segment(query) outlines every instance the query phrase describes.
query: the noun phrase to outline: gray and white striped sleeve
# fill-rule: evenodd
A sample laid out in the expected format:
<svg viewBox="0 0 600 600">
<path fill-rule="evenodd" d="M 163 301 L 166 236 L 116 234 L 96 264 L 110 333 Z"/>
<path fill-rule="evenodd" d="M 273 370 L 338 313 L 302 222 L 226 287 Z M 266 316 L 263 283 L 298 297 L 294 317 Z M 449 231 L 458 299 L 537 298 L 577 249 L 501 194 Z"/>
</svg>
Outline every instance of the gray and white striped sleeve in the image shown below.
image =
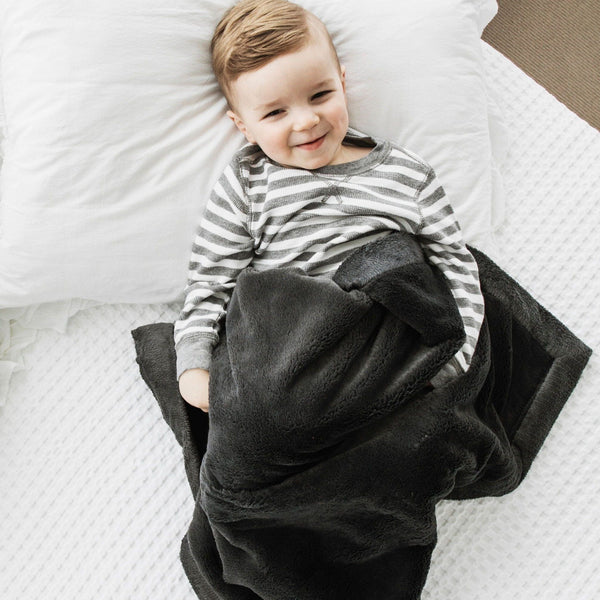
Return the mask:
<svg viewBox="0 0 600 600">
<path fill-rule="evenodd" d="M 423 220 L 419 235 L 424 252 L 430 262 L 441 270 L 445 276 L 458 307 L 464 326 L 466 337 L 464 344 L 451 361 L 442 371 L 437 379 L 441 383 L 451 377 L 466 371 L 470 365 L 484 317 L 484 302 L 480 287 L 477 263 L 463 241 L 462 233 L 451 206 L 434 172 L 430 170 L 420 190 L 418 205 Z"/>
<path fill-rule="evenodd" d="M 230 164 L 225 170 L 213 189 L 194 241 L 188 272 L 188 284 L 186 288 L 184 306 L 175 325 L 175 343 L 177 358 L 177 378 L 186 370 L 193 368 L 210 369 L 212 350 L 219 338 L 219 322 L 224 316 L 238 276 L 243 269 L 249 265 L 253 257 L 253 240 L 248 228 L 248 210 L 243 187 L 234 168 Z"/>
</svg>

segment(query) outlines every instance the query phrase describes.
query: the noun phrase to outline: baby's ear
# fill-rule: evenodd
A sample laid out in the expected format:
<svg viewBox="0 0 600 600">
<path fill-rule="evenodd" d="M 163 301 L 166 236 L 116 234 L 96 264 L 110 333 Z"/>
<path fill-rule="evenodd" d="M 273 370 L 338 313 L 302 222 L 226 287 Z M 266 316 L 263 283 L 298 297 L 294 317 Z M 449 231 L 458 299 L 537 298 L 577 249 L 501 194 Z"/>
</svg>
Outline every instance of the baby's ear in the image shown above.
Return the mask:
<svg viewBox="0 0 600 600">
<path fill-rule="evenodd" d="M 231 110 L 227 110 L 227 115 L 233 122 L 238 129 L 246 138 L 248 142 L 253 144 L 256 143 L 255 139 L 252 137 L 243 121 L 236 113 Z"/>
<path fill-rule="evenodd" d="M 340 76 L 342 87 L 344 94 L 346 91 L 346 69 L 344 65 L 340 65 Z"/>
</svg>

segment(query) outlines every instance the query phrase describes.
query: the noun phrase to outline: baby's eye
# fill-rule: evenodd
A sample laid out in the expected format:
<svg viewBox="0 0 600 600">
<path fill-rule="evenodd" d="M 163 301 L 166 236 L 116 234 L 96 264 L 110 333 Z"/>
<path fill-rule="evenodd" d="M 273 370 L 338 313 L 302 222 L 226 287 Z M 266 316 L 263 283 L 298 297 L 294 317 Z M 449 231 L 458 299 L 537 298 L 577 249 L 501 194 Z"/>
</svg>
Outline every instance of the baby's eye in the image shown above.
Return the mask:
<svg viewBox="0 0 600 600">
<path fill-rule="evenodd" d="M 323 90 L 325 91 L 321 91 L 313 95 L 311 99 L 313 100 L 317 100 L 325 97 L 331 93 L 333 91 L 331 90 Z"/>
<path fill-rule="evenodd" d="M 272 111 L 271 111 L 264 116 L 263 119 L 271 118 L 280 114 L 283 112 L 282 109 L 276 109 Z"/>
</svg>

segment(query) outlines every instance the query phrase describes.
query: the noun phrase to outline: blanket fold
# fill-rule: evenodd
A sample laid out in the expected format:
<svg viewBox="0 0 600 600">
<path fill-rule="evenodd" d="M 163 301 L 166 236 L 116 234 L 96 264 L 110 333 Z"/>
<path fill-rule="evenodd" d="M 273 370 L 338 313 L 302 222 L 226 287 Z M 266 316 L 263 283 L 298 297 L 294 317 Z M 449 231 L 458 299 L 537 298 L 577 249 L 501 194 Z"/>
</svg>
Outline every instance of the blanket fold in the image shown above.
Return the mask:
<svg viewBox="0 0 600 600">
<path fill-rule="evenodd" d="M 506 494 L 519 485 L 585 366 L 591 351 L 485 255 L 473 249 L 479 268 L 486 308 L 485 321 L 469 372 L 438 389 L 427 384 L 460 347 L 465 337 L 458 311 L 442 276 L 428 264 L 413 236 L 398 232 L 357 250 L 340 267 L 333 280 L 309 277 L 299 270 L 244 271 L 232 297 L 222 338 L 214 353 L 210 381 L 210 428 L 203 414 L 189 406 L 177 394 L 171 324 L 148 325 L 133 331 L 140 369 L 184 451 L 187 475 L 196 501 L 194 517 L 182 544 L 181 561 L 199 598 L 224 600 L 415 599 L 420 598 L 436 539 L 435 506 L 440 499 Z"/>
</svg>

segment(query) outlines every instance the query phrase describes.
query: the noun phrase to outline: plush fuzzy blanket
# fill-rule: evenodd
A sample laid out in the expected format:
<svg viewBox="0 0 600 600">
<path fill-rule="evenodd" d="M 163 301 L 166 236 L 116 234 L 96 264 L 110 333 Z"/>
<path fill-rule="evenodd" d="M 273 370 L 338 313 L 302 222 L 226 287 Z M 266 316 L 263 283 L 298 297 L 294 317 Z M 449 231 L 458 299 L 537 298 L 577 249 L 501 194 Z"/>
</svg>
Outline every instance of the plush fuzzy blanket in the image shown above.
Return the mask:
<svg viewBox="0 0 600 600">
<path fill-rule="evenodd" d="M 509 493 L 520 483 L 589 358 L 590 350 L 484 255 L 475 250 L 486 304 L 486 318 L 470 371 L 443 387 L 432 389 L 428 382 L 460 346 L 464 335 L 457 310 L 443 279 L 426 262 L 417 243 L 409 234 L 394 234 L 356 251 L 339 269 L 333 280 L 309 277 L 297 269 L 243 272 L 231 301 L 225 329 L 211 365 L 211 418 L 185 404 L 177 392 L 171 324 L 148 325 L 133 331 L 141 371 L 182 447 L 196 509 L 182 545 L 182 562 L 197 595 L 204 600 L 312 600 L 419 599 L 436 539 L 435 504 L 442 498 L 468 498 Z"/>
</svg>

